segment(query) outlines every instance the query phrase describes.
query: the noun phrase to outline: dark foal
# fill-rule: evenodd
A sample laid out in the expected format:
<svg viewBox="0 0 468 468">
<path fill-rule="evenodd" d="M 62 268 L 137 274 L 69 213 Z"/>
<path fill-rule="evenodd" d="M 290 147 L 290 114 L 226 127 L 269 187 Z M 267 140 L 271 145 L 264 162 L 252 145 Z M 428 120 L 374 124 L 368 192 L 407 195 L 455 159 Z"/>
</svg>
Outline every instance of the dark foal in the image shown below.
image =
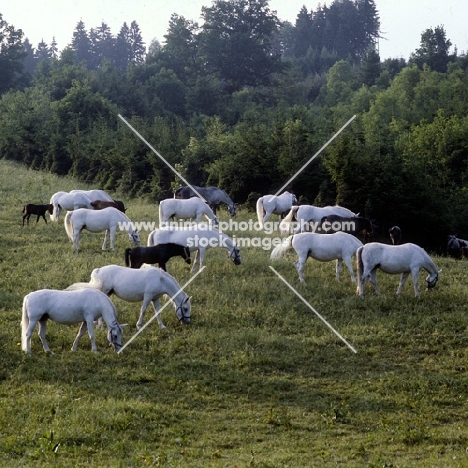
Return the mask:
<svg viewBox="0 0 468 468">
<path fill-rule="evenodd" d="M 37 215 L 36 224 L 41 216 L 44 220 L 47 225 L 47 221 L 44 213 L 49 212 L 52 216 L 53 210 L 53 204 L 44 204 L 40 205 L 32 204 L 26 204 L 23 208 L 22 212 L 24 213 L 23 218 L 23 227 L 25 219 L 27 220 L 27 224 L 29 224 L 29 219 L 31 215 Z"/>
<path fill-rule="evenodd" d="M 157 264 L 166 272 L 166 264 L 169 260 L 171 258 L 175 256 L 181 256 L 189 265 L 191 262 L 189 248 L 178 244 L 170 243 L 165 244 L 160 244 L 153 246 L 140 246 L 132 248 L 127 248 L 125 251 L 125 265 L 137 269 L 141 267 L 143 263 L 152 264 Z"/>
</svg>

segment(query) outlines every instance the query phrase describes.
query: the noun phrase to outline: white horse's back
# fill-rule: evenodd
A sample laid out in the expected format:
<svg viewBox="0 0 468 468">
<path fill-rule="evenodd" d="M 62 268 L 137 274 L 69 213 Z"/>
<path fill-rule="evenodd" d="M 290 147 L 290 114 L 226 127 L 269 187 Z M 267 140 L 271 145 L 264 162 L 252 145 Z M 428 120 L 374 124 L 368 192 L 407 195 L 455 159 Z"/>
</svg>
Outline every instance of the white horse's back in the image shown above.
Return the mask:
<svg viewBox="0 0 468 468">
<path fill-rule="evenodd" d="M 211 208 L 202 200 L 198 197 L 194 197 L 187 199 L 182 199 L 170 198 L 161 201 L 159 207 L 159 219 L 160 225 L 168 222 L 171 217 L 174 217 L 180 219 L 195 219 L 198 224 L 201 220 L 202 216 L 205 215 L 208 219 L 216 222 L 217 218 Z"/>
<path fill-rule="evenodd" d="M 69 192 L 72 193 L 83 193 L 88 196 L 91 200 L 92 201 L 102 200 L 103 201 L 108 201 L 112 202 L 113 200 L 111 196 L 107 194 L 104 190 L 97 189 L 93 189 L 91 190 L 73 190 Z"/>
</svg>

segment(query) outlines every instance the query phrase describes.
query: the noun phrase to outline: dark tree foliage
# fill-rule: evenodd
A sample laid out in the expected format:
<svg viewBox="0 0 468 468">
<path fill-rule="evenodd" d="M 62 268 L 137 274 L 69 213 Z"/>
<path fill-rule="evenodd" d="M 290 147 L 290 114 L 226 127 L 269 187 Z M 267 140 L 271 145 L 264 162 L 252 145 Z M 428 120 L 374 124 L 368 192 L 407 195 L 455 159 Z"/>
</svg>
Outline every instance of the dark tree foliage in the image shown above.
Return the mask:
<svg viewBox="0 0 468 468">
<path fill-rule="evenodd" d="M 216 0 L 211 7 L 202 7 L 202 14 L 204 21 L 200 35 L 200 53 L 203 59 L 206 73 L 214 73 L 224 84 L 229 93 L 245 86 L 268 85 L 272 73 L 280 71 L 282 67 L 279 56 L 271 55 L 271 38 L 278 28 L 280 23 L 275 14 L 269 9 L 267 0 L 236 0 L 232 1 Z"/>
<path fill-rule="evenodd" d="M 167 34 L 164 36 L 165 40 L 164 46 L 155 51 L 148 59 L 148 63 L 157 65 L 158 68 L 164 68 L 172 70 L 182 82 L 188 85 L 193 83 L 201 69 L 198 53 L 199 44 L 198 39 L 199 28 L 197 23 L 192 22 L 174 13 L 170 19 Z"/>
<path fill-rule="evenodd" d="M 420 48 L 413 53 L 409 62 L 417 64 L 420 69 L 425 65 L 429 66 L 433 71 L 444 72 L 447 70 L 447 65 L 454 57 L 450 57 L 449 50 L 452 44 L 451 41 L 446 38 L 446 34 L 443 26 L 439 26 L 434 29 L 431 28 L 424 31 L 421 38 Z"/>
<path fill-rule="evenodd" d="M 22 82 L 23 64 L 26 54 L 22 42 L 23 33 L 21 29 L 17 30 L 13 26 L 8 24 L 3 18 L 0 12 L 0 95 L 11 89 L 19 88 Z"/>
<path fill-rule="evenodd" d="M 35 53 L 35 58 L 37 63 L 39 63 L 42 61 L 48 61 L 52 58 L 52 54 L 51 50 L 47 44 L 42 40 L 38 45 L 36 50 Z"/>
<path fill-rule="evenodd" d="M 76 54 L 76 58 L 78 62 L 84 62 L 89 65 L 88 69 L 91 64 L 91 42 L 88 34 L 85 28 L 84 22 L 80 20 L 77 25 L 73 33 L 73 37 L 71 45 L 72 50 L 74 50 Z"/>
<path fill-rule="evenodd" d="M 370 49 L 375 49 L 377 41 L 380 36 L 380 21 L 374 0 L 336 0 L 329 6 L 319 6 L 316 12 L 309 12 L 303 6 L 296 19 L 295 29 L 292 36 L 293 43 L 291 49 L 296 59 L 302 59 L 308 56 L 314 59 L 308 61 L 308 66 L 312 65 L 315 71 L 319 72 L 324 65 L 320 64 L 330 55 L 336 60 L 345 59 L 357 63 L 364 58 Z M 327 70 L 333 63 L 326 63 L 325 66 Z"/>
</svg>

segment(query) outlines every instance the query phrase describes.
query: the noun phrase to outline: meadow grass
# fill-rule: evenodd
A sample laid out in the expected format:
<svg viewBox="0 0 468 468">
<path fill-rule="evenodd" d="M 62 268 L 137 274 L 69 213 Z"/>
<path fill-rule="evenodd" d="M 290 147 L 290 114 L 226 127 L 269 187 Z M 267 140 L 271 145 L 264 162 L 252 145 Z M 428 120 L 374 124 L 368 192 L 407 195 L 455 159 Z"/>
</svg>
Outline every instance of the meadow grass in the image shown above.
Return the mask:
<svg viewBox="0 0 468 468">
<path fill-rule="evenodd" d="M 367 284 L 365 298 L 358 298 L 345 268 L 340 283 L 334 279 L 334 264 L 309 260 L 304 271 L 306 284 L 298 284 L 294 252 L 272 264 L 268 251 L 258 248 L 241 248 L 242 265 L 234 266 L 224 249 L 210 249 L 206 255 L 206 268 L 185 291 L 192 296 L 192 325 L 180 326 L 171 305 L 161 315 L 168 329 L 160 331 L 155 320 L 119 355 L 107 346 L 105 331 L 97 331 L 98 354 L 92 354 L 88 336 L 83 337 L 77 352 L 69 351 L 79 326 L 69 327 L 49 322 L 47 337 L 54 354 L 46 355 L 35 332 L 32 341 L 32 356 L 25 356 L 20 347 L 20 323 L 22 299 L 28 292 L 43 288 L 61 289 L 76 281 L 88 281 L 93 268 L 113 263 L 123 265 L 123 250 L 129 246 L 127 233 L 117 234 L 115 253 L 101 251 L 103 234 L 83 233 L 80 252 L 75 254 L 63 228 L 63 215 L 58 223 L 31 220 L 30 225 L 22 228 L 21 209 L 25 203 L 47 203 L 53 192 L 86 187 L 74 180 L 29 170 L 7 161 L 0 161 L 0 354 L 0 466 L 69 467 L 81 466 L 102 467 L 154 466 L 175 467 L 468 467 L 468 443 L 467 366 L 468 350 L 466 304 L 468 277 L 468 262 L 433 256 L 438 267 L 443 269 L 437 288 L 415 299 L 410 278 L 399 300 L 395 295 L 398 277 L 378 273 L 381 298 Z M 355 355 L 276 276 L 268 267 L 272 265 L 358 350 Z M 113 194 L 128 205 L 127 215 L 134 221 L 157 221 L 157 205 L 141 200 L 126 200 L 123 194 Z M 134 335 L 140 304 L 130 304 L 113 297 L 121 321 L 130 324 L 124 330 L 124 341 Z M 168 262 L 168 269 L 181 285 L 191 278 L 189 267 L 178 257 Z M 237 218 L 246 220 L 254 214 L 241 210 Z M 146 244 L 147 232 L 141 232 L 142 244 Z M 228 220 L 227 211 L 221 211 L 220 218 Z"/>
</svg>

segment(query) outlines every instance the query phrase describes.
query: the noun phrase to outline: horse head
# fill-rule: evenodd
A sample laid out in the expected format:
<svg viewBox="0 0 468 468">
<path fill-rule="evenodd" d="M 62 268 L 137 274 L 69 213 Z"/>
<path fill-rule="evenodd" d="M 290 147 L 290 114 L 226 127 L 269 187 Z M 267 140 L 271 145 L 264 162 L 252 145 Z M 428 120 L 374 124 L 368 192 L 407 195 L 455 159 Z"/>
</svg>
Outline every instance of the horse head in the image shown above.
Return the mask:
<svg viewBox="0 0 468 468">
<path fill-rule="evenodd" d="M 435 272 L 437 273 L 430 275 L 429 274 L 426 278 L 426 280 L 427 286 L 426 291 L 435 287 L 437 283 L 439 278 L 439 274 L 441 273 L 442 269 Z"/>
<path fill-rule="evenodd" d="M 108 340 L 110 344 L 114 349 L 115 351 L 119 351 L 122 347 L 123 333 L 122 328 L 127 324 L 116 324 L 116 325 L 109 329 L 107 334 Z"/>
<path fill-rule="evenodd" d="M 191 306 L 190 299 L 191 301 L 191 296 L 186 296 L 176 308 L 176 314 L 180 322 L 182 322 L 185 324 L 189 324 L 191 321 L 190 315 L 191 313 Z"/>
<path fill-rule="evenodd" d="M 234 263 L 236 265 L 242 264 L 241 263 L 241 259 L 240 252 L 239 248 L 235 245 L 234 245 L 232 250 L 229 254 L 229 256 Z"/>
<path fill-rule="evenodd" d="M 129 233 L 129 238 L 130 242 L 136 244 L 136 245 L 140 245 L 141 244 L 141 240 L 139 234 L 137 230 L 133 230 L 133 231 Z"/>
<path fill-rule="evenodd" d="M 236 204 L 231 204 L 233 205 L 228 205 L 228 209 L 229 213 L 231 216 L 231 217 L 235 217 L 236 215 Z"/>
</svg>

